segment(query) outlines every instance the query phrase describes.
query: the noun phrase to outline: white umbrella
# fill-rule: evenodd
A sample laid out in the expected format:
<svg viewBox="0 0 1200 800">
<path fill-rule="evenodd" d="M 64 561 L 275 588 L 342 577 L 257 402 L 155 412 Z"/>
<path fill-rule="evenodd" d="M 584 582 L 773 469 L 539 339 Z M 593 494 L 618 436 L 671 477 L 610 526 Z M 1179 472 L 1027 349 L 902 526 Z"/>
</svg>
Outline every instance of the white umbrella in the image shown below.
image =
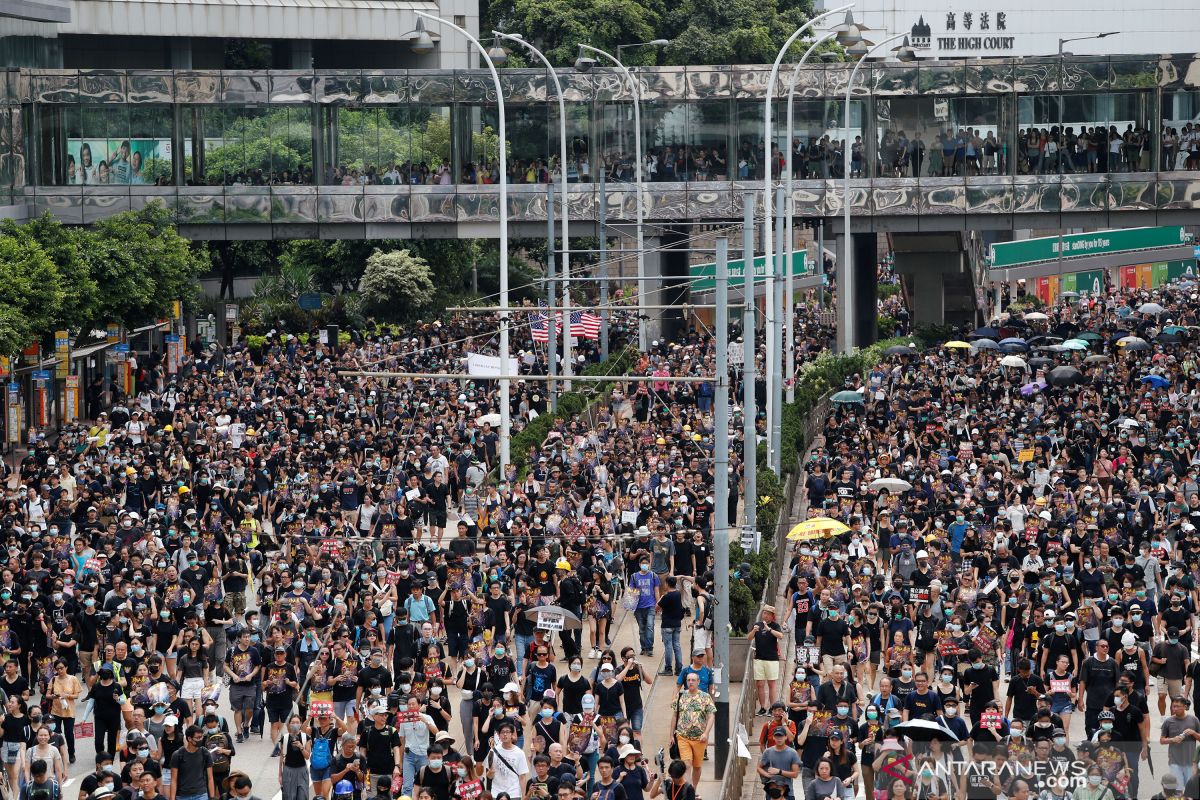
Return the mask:
<svg viewBox="0 0 1200 800">
<path fill-rule="evenodd" d="M 1024 314 L 1024 319 L 1028 321 L 1045 321 L 1049 319 L 1048 315 L 1041 312 L 1032 312 Z"/>
<path fill-rule="evenodd" d="M 870 490 L 886 490 L 890 492 L 902 492 L 912 490 L 912 484 L 902 479 L 891 477 L 886 477 L 874 480 L 869 485 Z"/>
<path fill-rule="evenodd" d="M 1165 308 L 1159 304 L 1150 302 L 1142 304 L 1138 309 L 1139 313 L 1153 315 L 1158 315 L 1164 312 Z"/>
<path fill-rule="evenodd" d="M 1028 364 L 1024 359 L 1016 355 L 1008 355 L 1001 359 L 1000 362 L 1001 366 L 1019 368 L 1024 369 L 1028 369 Z"/>
<path fill-rule="evenodd" d="M 491 413 L 479 416 L 476 421 L 477 425 L 481 426 L 485 424 L 489 424 L 494 428 L 501 425 L 501 415 L 498 413 Z"/>
</svg>

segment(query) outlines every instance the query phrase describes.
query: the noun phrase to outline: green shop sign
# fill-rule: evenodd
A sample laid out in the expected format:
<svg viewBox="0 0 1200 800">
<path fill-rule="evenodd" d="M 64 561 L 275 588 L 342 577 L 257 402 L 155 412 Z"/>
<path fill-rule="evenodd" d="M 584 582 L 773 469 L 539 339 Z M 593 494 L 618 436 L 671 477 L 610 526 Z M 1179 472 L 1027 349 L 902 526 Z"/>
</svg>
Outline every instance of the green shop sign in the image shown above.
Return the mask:
<svg viewBox="0 0 1200 800">
<path fill-rule="evenodd" d="M 1092 270 L 1073 273 L 1068 273 L 1061 276 L 1059 288 L 1060 293 L 1075 292 L 1084 297 L 1093 296 L 1102 296 L 1105 284 L 1104 270 Z"/>
<path fill-rule="evenodd" d="M 1048 237 L 993 244 L 990 249 L 990 267 L 994 269 L 1021 266 L 1028 264 L 1058 260 L 1061 254 L 1062 259 L 1182 246 L 1191 243 L 1192 235 L 1179 226 L 1122 229 Z"/>
<path fill-rule="evenodd" d="M 715 289 L 716 283 L 715 277 L 716 263 L 693 264 L 689 269 L 692 291 L 699 291 Z M 728 269 L 731 287 L 743 283 L 745 278 L 744 259 L 729 260 Z M 806 251 L 798 250 L 791 254 L 791 269 L 793 277 L 807 275 Z M 755 283 L 766 280 L 765 256 L 757 256 L 754 260 Z"/>
</svg>

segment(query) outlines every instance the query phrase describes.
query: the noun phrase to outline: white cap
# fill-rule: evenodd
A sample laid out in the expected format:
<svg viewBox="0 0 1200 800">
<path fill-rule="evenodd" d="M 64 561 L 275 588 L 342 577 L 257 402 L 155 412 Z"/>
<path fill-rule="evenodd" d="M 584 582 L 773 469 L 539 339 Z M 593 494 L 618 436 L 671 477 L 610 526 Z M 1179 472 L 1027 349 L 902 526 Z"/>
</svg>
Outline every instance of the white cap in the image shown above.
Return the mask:
<svg viewBox="0 0 1200 800">
<path fill-rule="evenodd" d="M 163 724 L 170 726 L 176 726 L 179 724 L 179 720 L 177 716 L 172 714 L 165 717 Z"/>
<path fill-rule="evenodd" d="M 511 692 L 516 693 L 520 692 L 520 688 L 515 682 L 509 682 L 502 687 L 502 692 L 507 693 Z"/>
<path fill-rule="evenodd" d="M 918 559 L 924 558 L 928 558 L 929 554 L 927 550 L 922 549 L 915 554 Z"/>
<path fill-rule="evenodd" d="M 1121 642 L 1122 646 L 1126 647 L 1136 645 L 1138 640 L 1135 634 L 1131 632 L 1126 632 L 1122 635 Z"/>
</svg>

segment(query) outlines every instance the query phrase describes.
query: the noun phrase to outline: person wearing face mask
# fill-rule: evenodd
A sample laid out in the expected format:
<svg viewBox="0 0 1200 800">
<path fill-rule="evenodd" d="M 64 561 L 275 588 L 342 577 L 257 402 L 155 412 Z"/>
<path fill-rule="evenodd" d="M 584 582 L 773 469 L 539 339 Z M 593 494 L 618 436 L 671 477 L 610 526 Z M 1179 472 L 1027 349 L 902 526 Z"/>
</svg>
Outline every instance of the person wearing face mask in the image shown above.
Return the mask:
<svg viewBox="0 0 1200 800">
<path fill-rule="evenodd" d="M 1129 676 L 1142 693 L 1149 695 L 1149 685 L 1150 671 L 1146 651 L 1140 647 L 1138 638 L 1133 631 L 1126 631 L 1121 638 L 1121 649 L 1116 652 L 1116 660 L 1121 676 Z"/>
<path fill-rule="evenodd" d="M 1112 740 L 1115 746 L 1124 752 L 1130 771 L 1129 793 L 1130 797 L 1137 797 L 1139 778 L 1139 763 L 1149 758 L 1148 743 L 1146 736 L 1148 725 L 1148 715 L 1131 703 L 1128 689 L 1119 686 L 1114 692 L 1111 703 L 1113 719 Z"/>
<path fill-rule="evenodd" d="M 271 726 L 270 737 L 272 742 L 279 742 L 281 730 L 285 721 L 290 713 L 300 687 L 295 666 L 292 662 L 287 646 L 279 645 L 274 648 L 272 661 L 262 668 L 262 683 L 265 695 L 265 705 L 267 716 Z M 280 751 L 277 744 L 271 757 L 279 757 Z"/>
<path fill-rule="evenodd" d="M 119 770 L 115 767 L 112 753 L 101 751 L 96 753 L 96 769 L 80 778 L 80 798 L 86 798 L 93 794 L 119 791 L 123 785 L 119 776 Z"/>
<path fill-rule="evenodd" d="M 445 755 L 443 747 L 436 743 L 430 745 L 428 751 L 428 761 L 416 773 L 413 791 L 418 794 L 423 790 L 430 792 L 435 800 L 450 800 L 450 791 L 453 778 L 451 771 L 445 764 Z"/>
<path fill-rule="evenodd" d="M 1183 694 L 1183 679 L 1190 662 L 1190 650 L 1182 642 L 1179 629 L 1170 626 L 1166 631 L 1166 639 L 1155 645 L 1150 656 L 1150 669 L 1157 679 L 1159 713 L 1162 717 L 1166 715 L 1166 697 L 1177 697 Z"/>
<path fill-rule="evenodd" d="M 546 753 L 551 743 L 560 741 L 563 729 L 563 720 L 557 709 L 555 693 L 551 691 L 544 696 L 542 703 L 534 717 L 533 732 L 533 753 Z"/>
<path fill-rule="evenodd" d="M 236 739 L 238 743 L 242 743 L 248 735 L 257 696 L 257 684 L 262 662 L 257 648 L 253 646 L 250 629 L 243 629 L 239 634 L 237 644 L 228 651 L 224 667 L 225 673 L 231 679 L 229 698 L 237 730 Z"/>
</svg>

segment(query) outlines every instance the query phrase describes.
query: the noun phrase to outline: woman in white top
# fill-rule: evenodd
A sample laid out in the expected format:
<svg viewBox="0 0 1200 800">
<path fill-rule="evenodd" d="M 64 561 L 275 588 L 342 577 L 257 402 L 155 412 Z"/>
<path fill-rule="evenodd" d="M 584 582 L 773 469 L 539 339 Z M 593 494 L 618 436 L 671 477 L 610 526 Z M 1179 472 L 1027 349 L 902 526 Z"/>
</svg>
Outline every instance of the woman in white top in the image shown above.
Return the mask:
<svg viewBox="0 0 1200 800">
<path fill-rule="evenodd" d="M 27 779 L 32 774 L 31 769 L 33 762 L 37 760 L 43 760 L 47 765 L 50 775 L 57 779 L 60 786 L 67 780 L 67 773 L 60 750 L 51 744 L 51 731 L 49 727 L 43 726 L 36 731 L 34 744 L 25 751 L 24 771 Z"/>
</svg>

